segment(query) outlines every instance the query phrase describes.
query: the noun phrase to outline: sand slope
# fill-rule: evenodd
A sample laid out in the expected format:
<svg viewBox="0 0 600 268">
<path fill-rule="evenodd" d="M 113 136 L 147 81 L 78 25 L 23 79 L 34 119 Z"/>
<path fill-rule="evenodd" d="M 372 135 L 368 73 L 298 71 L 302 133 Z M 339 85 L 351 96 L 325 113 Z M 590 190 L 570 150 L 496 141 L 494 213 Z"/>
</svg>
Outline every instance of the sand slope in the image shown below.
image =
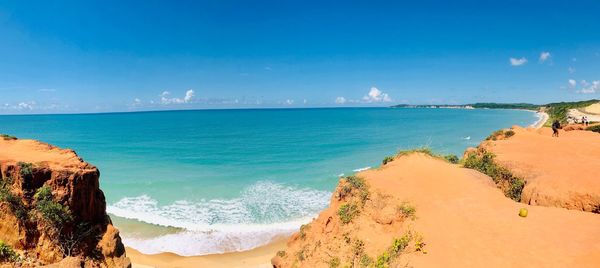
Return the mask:
<svg viewBox="0 0 600 268">
<path fill-rule="evenodd" d="M 558 208 L 531 206 L 513 201 L 507 198 L 498 190 L 489 177 L 475 171 L 459 167 L 423 154 L 411 154 L 397 159 L 378 170 L 365 171 L 359 174 L 368 182 L 372 195 L 378 193 L 391 196 L 393 200 L 403 200 L 415 205 L 417 220 L 401 223 L 399 229 L 411 229 L 423 235 L 427 254 L 415 252 L 403 254 L 393 266 L 434 267 L 600 267 L 600 215 L 596 214 Z M 279 261 L 280 267 L 328 267 L 328 257 L 338 255 L 341 260 L 341 267 L 351 262 L 352 256 L 347 256 L 336 248 L 345 248 L 342 233 L 334 228 L 327 233 L 322 225 L 340 206 L 333 201 L 330 208 L 325 211 L 312 224 L 306 235 L 309 239 L 304 240 L 291 237 L 286 250 L 286 257 Z M 350 224 L 350 230 L 368 233 L 368 239 L 389 245 L 396 234 L 401 231 L 396 228 L 385 229 L 368 211 Z M 314 244 L 305 244 L 317 240 L 321 240 L 321 252 L 306 257 L 304 261 L 298 261 L 296 253 L 303 248 L 312 248 Z M 529 216 L 525 218 L 518 217 L 518 210 L 523 207 L 529 209 Z M 383 250 L 377 243 L 365 243 L 367 247 L 380 247 L 373 250 L 366 248 L 366 252 L 375 252 Z"/>
<path fill-rule="evenodd" d="M 600 212 L 600 178 L 598 172 L 600 168 L 600 134 L 588 131 L 575 130 L 571 131 L 561 131 L 559 139 L 551 137 L 552 131 L 548 128 L 537 130 L 514 127 L 515 135 L 509 139 L 485 142 L 482 146 L 496 155 L 496 161 L 503 166 L 509 168 L 513 174 L 526 179 L 527 183 L 523 189 L 522 202 L 537 205 L 561 207 L 580 210 Z"/>
</svg>

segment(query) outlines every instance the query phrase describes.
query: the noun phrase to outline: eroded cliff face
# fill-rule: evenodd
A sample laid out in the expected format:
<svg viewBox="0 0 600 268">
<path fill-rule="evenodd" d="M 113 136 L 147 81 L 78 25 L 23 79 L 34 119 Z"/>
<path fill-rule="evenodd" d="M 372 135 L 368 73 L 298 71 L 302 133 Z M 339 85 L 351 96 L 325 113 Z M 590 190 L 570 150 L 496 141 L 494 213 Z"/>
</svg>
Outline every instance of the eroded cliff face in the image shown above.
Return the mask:
<svg viewBox="0 0 600 268">
<path fill-rule="evenodd" d="M 1 260 L 24 266 L 34 266 L 56 264 L 62 267 L 129 267 L 130 263 L 117 230 L 112 226 L 110 218 L 106 213 L 105 197 L 99 186 L 99 173 L 98 169 L 79 158 L 74 151 L 61 149 L 50 145 L 30 140 L 0 139 L 0 240 L 13 249 L 15 256 Z"/>
</svg>

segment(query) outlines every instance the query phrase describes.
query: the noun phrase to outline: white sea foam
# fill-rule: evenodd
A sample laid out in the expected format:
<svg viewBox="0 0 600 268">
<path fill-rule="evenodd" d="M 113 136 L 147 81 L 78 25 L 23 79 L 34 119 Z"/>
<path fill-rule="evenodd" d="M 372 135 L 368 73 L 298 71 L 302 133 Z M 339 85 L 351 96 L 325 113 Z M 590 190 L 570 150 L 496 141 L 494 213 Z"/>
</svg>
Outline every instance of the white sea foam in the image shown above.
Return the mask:
<svg viewBox="0 0 600 268">
<path fill-rule="evenodd" d="M 364 171 L 372 168 L 369 166 L 368 167 L 358 168 L 359 169 L 354 169 L 353 172 L 359 172 Z"/>
<path fill-rule="evenodd" d="M 123 234 L 123 240 L 125 244 L 148 254 L 163 252 L 171 252 L 186 256 L 246 250 L 267 244 L 280 236 L 289 234 L 298 229 L 300 225 L 307 222 L 328 204 L 331 193 L 312 189 L 291 187 L 271 182 L 258 182 L 241 191 L 240 198 L 204 200 L 193 202 L 182 200 L 163 206 L 159 205 L 158 201 L 147 195 L 135 197 L 127 197 L 107 207 L 108 213 L 121 217 L 157 225 L 182 228 L 182 232 L 147 239 L 137 238 Z"/>
</svg>

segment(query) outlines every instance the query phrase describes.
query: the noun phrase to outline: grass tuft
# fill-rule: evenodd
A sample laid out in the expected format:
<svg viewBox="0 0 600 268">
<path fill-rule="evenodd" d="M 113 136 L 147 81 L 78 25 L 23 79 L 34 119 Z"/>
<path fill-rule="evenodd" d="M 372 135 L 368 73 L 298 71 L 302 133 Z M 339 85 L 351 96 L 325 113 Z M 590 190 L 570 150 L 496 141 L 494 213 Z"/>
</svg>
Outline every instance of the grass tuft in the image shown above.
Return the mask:
<svg viewBox="0 0 600 268">
<path fill-rule="evenodd" d="M 397 207 L 397 211 L 405 218 L 415 220 L 416 218 L 416 208 L 408 203 L 409 202 L 403 202 Z"/>
</svg>

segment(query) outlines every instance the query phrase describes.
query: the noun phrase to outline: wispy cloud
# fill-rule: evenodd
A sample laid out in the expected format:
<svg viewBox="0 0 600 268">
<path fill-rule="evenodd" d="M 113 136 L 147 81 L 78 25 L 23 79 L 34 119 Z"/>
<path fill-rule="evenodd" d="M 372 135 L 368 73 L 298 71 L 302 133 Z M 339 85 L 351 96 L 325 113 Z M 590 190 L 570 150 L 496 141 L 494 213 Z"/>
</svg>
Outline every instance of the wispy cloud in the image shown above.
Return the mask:
<svg viewBox="0 0 600 268">
<path fill-rule="evenodd" d="M 568 83 L 571 88 L 575 88 L 577 84 L 576 80 L 572 79 L 570 79 L 569 78 Z"/>
<path fill-rule="evenodd" d="M 542 63 L 546 62 L 546 61 L 551 59 L 551 53 L 549 52 L 541 52 L 539 58 L 540 63 Z"/>
<path fill-rule="evenodd" d="M 571 75 L 572 74 L 576 72 L 576 69 L 572 67 L 568 67 L 568 71 Z"/>
<path fill-rule="evenodd" d="M 578 93 L 587 94 L 592 94 L 600 91 L 600 80 L 596 80 L 591 82 L 587 82 L 586 80 L 582 80 L 580 83 L 582 87 L 581 88 L 581 89 L 577 91 Z"/>
<path fill-rule="evenodd" d="M 37 90 L 40 92 L 56 92 L 56 89 L 52 88 L 42 88 Z"/>
<path fill-rule="evenodd" d="M 513 66 L 520 66 L 526 64 L 528 62 L 526 58 L 524 57 L 520 57 L 522 58 L 509 58 L 510 64 Z"/>
<path fill-rule="evenodd" d="M 339 96 L 341 97 L 337 97 L 334 102 L 337 104 L 345 104 L 347 101 L 345 97 L 343 97 Z"/>
<path fill-rule="evenodd" d="M 392 100 L 388 94 L 381 91 L 377 88 L 375 87 L 371 87 L 371 88 L 367 95 L 366 94 L 363 98 L 364 101 L 369 103 L 376 102 L 391 102 Z"/>
</svg>

